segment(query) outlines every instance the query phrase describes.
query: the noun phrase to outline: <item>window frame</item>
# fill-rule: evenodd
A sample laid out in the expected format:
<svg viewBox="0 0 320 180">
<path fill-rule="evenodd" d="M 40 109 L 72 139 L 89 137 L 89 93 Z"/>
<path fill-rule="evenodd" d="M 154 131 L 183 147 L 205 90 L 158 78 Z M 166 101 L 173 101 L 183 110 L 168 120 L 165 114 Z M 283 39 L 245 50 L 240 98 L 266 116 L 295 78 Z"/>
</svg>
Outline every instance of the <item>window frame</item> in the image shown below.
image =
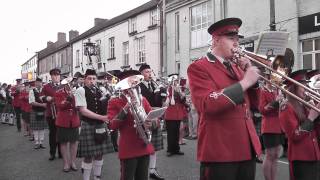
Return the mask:
<svg viewBox="0 0 320 180">
<path fill-rule="evenodd" d="M 123 42 L 123 65 L 125 66 L 129 65 L 129 41 L 125 41 L 127 42 Z"/>
<path fill-rule="evenodd" d="M 301 65 L 303 69 L 310 69 L 310 67 L 305 67 L 305 61 L 304 56 L 307 55 L 311 55 L 311 69 L 319 69 L 320 67 L 320 58 L 317 63 L 316 59 L 317 61 L 316 56 L 318 54 L 320 54 L 320 47 L 317 51 L 315 48 L 316 48 L 316 41 L 320 41 L 320 38 L 316 37 L 318 38 L 307 39 L 301 40 L 300 44 L 301 56 L 301 61 L 302 59 Z M 312 43 L 312 49 L 309 51 L 304 51 L 303 47 L 303 43 L 307 41 L 311 41 Z"/>
<path fill-rule="evenodd" d="M 76 50 L 76 66 L 74 67 L 80 67 L 80 50 L 78 50 L 80 49 Z"/>
<path fill-rule="evenodd" d="M 177 12 L 175 14 L 175 51 L 176 53 L 180 52 L 180 14 L 181 13 Z"/>
<path fill-rule="evenodd" d="M 108 40 L 108 46 L 109 58 L 107 59 L 115 59 L 115 37 L 110 37 Z"/>
<path fill-rule="evenodd" d="M 158 19 L 158 9 L 157 8 L 150 11 L 150 26 L 157 25 Z"/>
<path fill-rule="evenodd" d="M 207 29 L 211 24 L 212 23 L 214 18 L 213 17 L 214 15 L 212 3 L 211 1 L 206 1 L 193 6 L 189 8 L 190 18 L 190 49 L 195 49 L 204 47 L 208 46 L 208 43 L 207 43 L 210 38 L 210 34 L 207 33 Z M 201 36 L 206 36 L 204 37 Z"/>
<path fill-rule="evenodd" d="M 138 38 L 137 39 L 137 53 L 138 63 L 141 64 L 146 62 L 146 51 L 145 40 L 145 36 L 143 36 Z"/>
<path fill-rule="evenodd" d="M 135 17 L 137 16 L 133 17 L 130 19 L 129 28 L 129 33 L 137 32 L 137 17 Z"/>
</svg>

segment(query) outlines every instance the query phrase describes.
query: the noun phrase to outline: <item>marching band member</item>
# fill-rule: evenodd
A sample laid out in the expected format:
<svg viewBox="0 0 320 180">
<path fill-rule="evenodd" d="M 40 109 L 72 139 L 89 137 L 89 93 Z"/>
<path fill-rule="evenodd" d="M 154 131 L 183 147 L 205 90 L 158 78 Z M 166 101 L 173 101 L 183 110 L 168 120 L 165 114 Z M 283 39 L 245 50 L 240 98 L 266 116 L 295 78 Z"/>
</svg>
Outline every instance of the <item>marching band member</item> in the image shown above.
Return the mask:
<svg viewBox="0 0 320 180">
<path fill-rule="evenodd" d="M 320 161 L 319 138 L 314 127 L 314 121 L 319 115 L 319 113 L 312 109 L 308 110 L 303 104 L 296 100 L 290 97 L 287 97 L 287 103 L 285 99 L 280 105 L 280 122 L 283 129 L 288 139 L 288 157 L 290 169 L 291 180 L 320 180 L 320 173 L 319 169 L 320 165 Z M 305 89 L 290 82 L 287 82 L 288 90 L 296 95 L 302 99 L 306 100 Z M 299 70 L 291 73 L 290 77 L 295 80 L 301 83 L 305 84 L 307 83 L 306 76 L 307 70 Z M 315 106 L 320 109 L 320 103 Z"/>
<path fill-rule="evenodd" d="M 208 28 L 208 32 L 212 37 L 212 49 L 206 56 L 196 61 L 189 66 L 187 72 L 189 79 L 192 100 L 199 114 L 197 158 L 201 163 L 200 168 L 200 179 L 203 180 L 235 180 L 239 179 L 251 180 L 255 179 L 255 155 L 261 155 L 261 146 L 250 113 L 250 101 L 255 97 L 255 89 L 250 88 L 255 85 L 259 77 L 259 71 L 257 67 L 251 66 L 247 59 L 242 58 L 238 67 L 230 62 L 234 55 L 231 49 L 239 47 L 239 40 L 238 31 L 242 21 L 238 18 L 226 18 L 215 23 Z M 239 67 L 247 67 L 245 72 Z"/>
<path fill-rule="evenodd" d="M 7 112 L 4 112 L 6 104 L 7 104 L 7 100 L 6 91 L 5 92 L 7 85 L 6 83 L 3 83 L 0 88 L 0 121 L 2 117 L 2 113 L 3 114 Z M 1 122 L 4 123 L 4 122 L 5 121 Z"/>
<path fill-rule="evenodd" d="M 84 75 L 79 72 L 76 72 L 74 78 L 75 78 L 75 82 L 73 86 L 74 90 L 78 89 L 79 87 L 83 87 L 84 83 Z"/>
<path fill-rule="evenodd" d="M 153 108 L 158 107 L 162 107 L 162 104 L 164 97 L 161 96 L 160 88 L 152 79 L 152 71 L 149 65 L 147 64 L 142 64 L 139 69 L 139 72 L 144 76 L 144 80 L 139 85 L 141 89 L 141 93 L 148 101 Z M 152 131 L 152 136 L 151 141 L 154 147 L 155 151 L 159 151 L 163 149 L 163 138 L 160 126 L 156 126 Z M 156 161 L 157 157 L 156 152 L 150 156 L 149 173 L 151 178 L 160 180 L 164 180 L 164 176 L 163 178 L 158 172 L 156 168 Z M 158 125 L 160 125 L 160 120 L 158 120 Z"/>
<path fill-rule="evenodd" d="M 186 145 L 186 141 L 185 143 L 184 140 L 185 136 L 189 133 L 188 120 L 188 113 L 190 110 L 190 106 L 187 102 L 187 98 L 186 94 L 187 90 L 186 85 L 187 79 L 183 78 L 180 78 L 178 86 L 179 87 L 178 89 L 183 98 L 182 101 L 183 99 L 182 103 L 184 104 L 185 108 L 184 113 L 185 111 L 185 114 L 183 120 L 181 122 L 179 130 L 179 145 Z"/>
<path fill-rule="evenodd" d="M 168 107 L 166 110 L 164 117 L 166 125 L 167 133 L 167 156 L 169 157 L 173 155 L 184 155 L 184 154 L 180 149 L 179 143 L 180 125 L 182 120 L 186 119 L 187 115 L 187 113 L 185 105 L 184 106 L 185 97 L 181 92 L 180 87 L 179 89 L 178 79 L 173 79 L 173 83 L 169 86 L 168 91 L 169 92 L 165 103 Z M 178 74 L 172 74 L 168 76 L 170 77 L 173 76 L 177 76 L 178 78 Z"/>
<path fill-rule="evenodd" d="M 12 104 L 13 105 L 16 116 L 16 124 L 18 132 L 21 132 L 21 107 L 20 98 L 19 98 L 22 85 L 21 82 L 23 80 L 19 79 L 16 79 L 16 85 L 11 88 L 11 96 L 13 97 Z"/>
<path fill-rule="evenodd" d="M 263 162 L 263 169 L 264 175 L 266 180 L 274 180 L 276 176 L 277 170 L 277 161 L 279 156 L 281 145 L 284 144 L 284 137 L 280 126 L 279 113 L 279 101 L 278 90 L 272 87 L 271 83 L 266 82 L 264 89 L 261 90 L 259 96 L 259 110 L 262 115 L 262 127 L 261 127 L 263 142 L 265 149 L 266 153 L 265 159 Z"/>
<path fill-rule="evenodd" d="M 77 89 L 75 93 L 75 104 L 79 111 L 81 115 L 81 128 L 79 140 L 78 152 L 78 156 L 83 158 L 82 165 L 81 165 L 83 176 L 83 180 L 89 180 L 90 178 L 91 170 L 93 169 L 94 180 L 101 180 L 101 171 L 103 164 L 103 155 L 114 151 L 108 135 L 105 122 L 107 121 L 107 116 L 103 114 L 104 108 L 101 103 L 100 99 L 102 96 L 101 92 L 96 86 L 97 75 L 95 70 L 87 69 L 84 76 L 85 78 L 84 82 L 84 86 Z"/>
<path fill-rule="evenodd" d="M 35 141 L 35 149 L 45 148 L 43 144 L 44 138 L 45 129 L 47 129 L 47 123 L 45 119 L 46 102 L 44 104 L 40 97 L 43 95 L 42 88 L 42 79 L 38 78 L 36 78 L 35 85 L 35 87 L 29 91 L 29 103 L 32 107 L 32 110 L 30 114 L 30 128 L 32 129 Z"/>
<path fill-rule="evenodd" d="M 29 82 L 24 82 L 24 89 L 23 87 L 20 95 L 21 96 L 19 96 L 21 104 L 22 115 L 22 119 L 24 123 L 23 125 L 25 130 L 25 132 L 24 136 L 29 136 L 29 140 L 32 141 L 34 140 L 33 133 L 32 135 L 32 131 L 30 128 L 30 118 L 31 106 L 29 103 L 29 96 L 30 86 Z"/>
<path fill-rule="evenodd" d="M 55 159 L 56 149 L 58 148 L 59 159 L 60 157 L 61 159 L 61 155 L 58 143 L 56 141 L 56 133 L 57 129 L 55 124 L 56 116 L 56 107 L 54 97 L 57 90 L 59 90 L 60 86 L 60 73 L 61 73 L 60 69 L 54 68 L 49 71 L 49 73 L 51 77 L 51 82 L 43 86 L 43 95 L 44 95 L 42 99 L 44 103 L 47 103 L 46 114 L 46 118 L 49 128 L 49 140 L 50 152 L 50 156 L 49 160 L 52 161 Z"/>
<path fill-rule="evenodd" d="M 103 95 L 102 100 L 102 106 L 106 108 L 103 109 L 103 114 L 105 115 L 107 111 L 107 109 L 108 103 L 110 99 L 114 92 L 110 89 L 112 87 L 110 86 L 108 78 L 107 73 L 100 73 L 100 75 L 98 75 L 98 79 L 102 82 L 99 83 L 99 88 L 101 91 Z M 113 145 L 114 150 L 117 152 L 118 152 L 118 130 L 112 130 L 111 132 L 110 130 L 111 141 Z"/>
<path fill-rule="evenodd" d="M 74 95 L 72 94 L 72 90 L 69 84 L 65 84 L 64 87 L 56 92 L 54 97 L 55 99 L 57 110 L 57 118 L 55 124 L 57 127 L 57 141 L 60 145 L 60 150 L 62 155 L 63 161 L 63 172 L 69 172 L 70 170 L 77 171 L 77 168 L 75 163 L 76 161 L 77 150 L 78 146 L 79 134 L 80 121 L 76 107 L 75 102 Z M 70 155 L 68 158 L 68 154 Z"/>
<path fill-rule="evenodd" d="M 148 180 L 149 159 L 151 154 L 154 154 L 154 149 L 152 143 L 146 144 L 140 137 L 135 127 L 134 117 L 130 108 L 124 93 L 120 97 L 116 97 L 112 98 L 109 102 L 108 109 L 108 119 L 110 120 L 109 127 L 114 130 L 118 128 L 120 132 L 119 147 L 119 151 L 118 156 L 120 160 L 121 166 L 121 180 Z M 124 79 L 130 76 L 140 74 L 140 71 L 131 70 L 127 70 L 129 71 L 124 71 L 118 75 L 120 80 Z M 147 100 L 143 96 L 141 103 L 146 113 L 151 112 L 151 107 Z M 151 128 L 151 122 L 147 120 L 143 123 L 146 128 Z"/>
</svg>

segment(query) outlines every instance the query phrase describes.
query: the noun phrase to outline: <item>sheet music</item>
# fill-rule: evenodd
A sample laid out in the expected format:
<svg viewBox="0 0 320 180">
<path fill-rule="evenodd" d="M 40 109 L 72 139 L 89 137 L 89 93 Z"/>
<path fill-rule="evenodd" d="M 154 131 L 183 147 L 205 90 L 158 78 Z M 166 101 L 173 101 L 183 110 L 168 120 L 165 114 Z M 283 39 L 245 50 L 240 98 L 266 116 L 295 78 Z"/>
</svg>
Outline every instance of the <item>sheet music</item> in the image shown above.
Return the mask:
<svg viewBox="0 0 320 180">
<path fill-rule="evenodd" d="M 153 110 L 149 112 L 146 119 L 152 120 L 153 119 L 159 118 L 160 117 L 164 114 L 166 109 L 168 108 L 166 107 L 161 107 L 163 108 L 158 108 Z"/>
<path fill-rule="evenodd" d="M 274 56 L 280 55 L 284 55 L 287 47 L 288 42 L 289 34 L 288 32 L 276 31 L 269 31 L 265 32 L 262 32 L 259 37 L 257 48 L 255 52 L 260 55 L 267 55 L 269 50 L 269 54 L 271 50 L 272 51 Z"/>
</svg>

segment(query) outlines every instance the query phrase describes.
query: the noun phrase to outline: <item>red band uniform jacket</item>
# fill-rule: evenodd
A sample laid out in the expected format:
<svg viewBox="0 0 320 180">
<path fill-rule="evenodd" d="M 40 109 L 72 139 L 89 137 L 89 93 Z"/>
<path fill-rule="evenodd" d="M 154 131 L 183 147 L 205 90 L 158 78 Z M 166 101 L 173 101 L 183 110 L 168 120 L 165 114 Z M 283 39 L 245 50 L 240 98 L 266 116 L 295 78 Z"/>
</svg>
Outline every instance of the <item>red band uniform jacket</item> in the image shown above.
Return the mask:
<svg viewBox="0 0 320 180">
<path fill-rule="evenodd" d="M 172 96 L 172 87 L 171 85 L 168 89 L 169 93 L 167 98 L 169 98 L 169 104 L 164 115 L 164 119 L 167 121 L 174 120 L 182 120 L 186 118 L 187 118 L 187 111 L 184 103 L 182 97 L 176 92 L 174 92 L 174 98 L 175 104 L 173 105 L 170 104 Z"/>
<path fill-rule="evenodd" d="M 32 108 L 32 107 L 29 103 L 29 92 L 28 92 L 25 90 L 24 90 L 20 93 L 19 98 L 20 102 L 20 106 L 21 110 L 23 110 L 25 112 L 31 112 Z"/>
<path fill-rule="evenodd" d="M 75 99 L 73 96 L 72 100 L 73 101 L 68 101 L 67 98 L 69 95 L 63 88 L 55 93 L 55 101 L 57 109 L 57 118 L 55 122 L 56 126 L 66 128 L 76 128 L 80 126 L 80 121 L 75 105 Z M 72 98 L 73 95 L 71 95 Z"/>
<path fill-rule="evenodd" d="M 17 108 L 20 107 L 20 97 L 19 99 L 20 93 L 18 89 L 17 84 L 15 87 L 14 85 L 11 89 L 11 96 L 13 96 L 12 105 Z"/>
<path fill-rule="evenodd" d="M 261 145 L 258 138 L 250 112 L 250 102 L 248 93 L 252 93 L 251 97 L 257 100 L 256 91 L 253 89 L 243 92 L 239 80 L 243 79 L 244 72 L 239 67 L 232 65 L 233 70 L 236 76 L 232 75 L 224 66 L 224 65 L 211 54 L 207 56 L 211 55 L 210 60 L 206 57 L 201 58 L 190 65 L 187 72 L 189 78 L 192 100 L 199 114 L 198 131 L 198 136 L 197 159 L 202 162 L 230 162 L 250 160 L 254 154 L 261 155 Z"/>
<path fill-rule="evenodd" d="M 259 106 L 259 110 L 262 115 L 262 124 L 261 129 L 262 133 L 266 133 L 281 134 L 282 132 L 280 124 L 279 115 L 279 108 L 267 109 L 265 109 L 265 106 L 270 103 L 274 101 L 276 98 L 276 97 L 275 93 L 270 91 L 266 89 L 264 89 L 260 91 L 260 95 L 259 102 L 260 100 Z"/>
<path fill-rule="evenodd" d="M 55 94 L 55 93 L 59 88 L 59 86 L 54 87 L 53 84 L 54 83 L 49 83 L 45 85 L 44 85 L 43 89 L 43 93 L 45 96 L 45 97 L 49 96 L 54 98 Z M 52 117 L 51 107 L 52 103 L 53 102 L 47 102 L 46 115 L 46 117 Z"/>
<path fill-rule="evenodd" d="M 298 117 L 291 104 L 287 104 L 284 109 L 280 111 L 280 122 L 281 126 L 285 133 L 288 139 L 288 160 L 291 161 L 297 160 L 304 161 L 313 161 L 320 160 L 320 154 L 317 134 L 315 130 L 307 131 L 301 130 L 300 126 L 301 124 L 298 119 Z"/>
<path fill-rule="evenodd" d="M 110 119 L 109 128 L 114 130 L 118 128 L 120 132 L 119 147 L 119 151 L 118 155 L 120 160 L 138 157 L 146 155 L 154 154 L 154 148 L 152 144 L 145 145 L 143 141 L 139 136 L 134 126 L 134 119 L 132 115 L 129 110 L 126 120 L 116 120 L 115 117 L 120 113 L 128 101 L 124 98 L 112 98 L 109 102 L 107 111 L 108 115 L 108 119 Z M 142 103 L 144 108 L 147 113 L 151 111 L 151 107 L 148 102 L 144 97 Z"/>
</svg>

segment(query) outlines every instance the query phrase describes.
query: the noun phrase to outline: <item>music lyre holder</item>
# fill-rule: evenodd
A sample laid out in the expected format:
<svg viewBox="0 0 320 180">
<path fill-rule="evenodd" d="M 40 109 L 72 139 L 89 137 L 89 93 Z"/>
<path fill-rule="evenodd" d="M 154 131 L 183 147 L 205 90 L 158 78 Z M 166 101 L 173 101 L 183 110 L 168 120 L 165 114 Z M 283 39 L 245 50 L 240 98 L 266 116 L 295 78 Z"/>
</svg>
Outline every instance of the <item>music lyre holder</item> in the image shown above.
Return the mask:
<svg viewBox="0 0 320 180">
<path fill-rule="evenodd" d="M 278 55 L 284 55 L 288 44 L 289 33 L 288 32 L 276 31 L 265 31 L 267 32 L 262 32 L 259 37 L 258 43 L 256 47 L 255 53 L 261 55 L 265 55 L 269 59 L 268 57 L 274 57 Z"/>
</svg>

